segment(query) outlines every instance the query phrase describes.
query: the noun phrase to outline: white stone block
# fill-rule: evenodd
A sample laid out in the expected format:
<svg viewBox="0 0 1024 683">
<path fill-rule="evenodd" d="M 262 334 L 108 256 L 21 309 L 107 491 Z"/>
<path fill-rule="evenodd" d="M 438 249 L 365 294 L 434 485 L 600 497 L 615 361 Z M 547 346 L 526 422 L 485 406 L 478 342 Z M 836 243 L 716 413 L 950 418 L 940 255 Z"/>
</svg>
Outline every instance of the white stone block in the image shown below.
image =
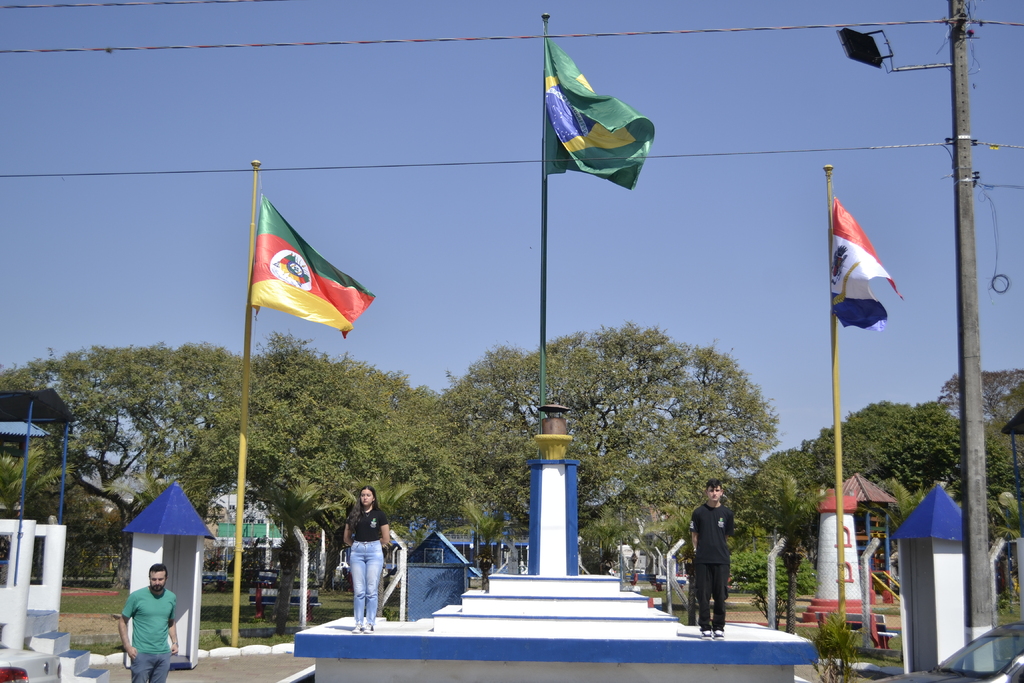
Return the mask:
<svg viewBox="0 0 1024 683">
<path fill-rule="evenodd" d="M 294 654 L 294 643 L 281 643 L 275 645 L 271 647 L 272 654 Z"/>
<path fill-rule="evenodd" d="M 213 649 L 209 652 L 210 658 L 241 656 L 241 649 L 233 647 L 221 647 Z"/>
<path fill-rule="evenodd" d="M 270 646 L 258 644 L 250 645 L 240 648 L 240 653 L 242 656 L 257 655 L 264 655 L 272 653 L 272 649 Z"/>
</svg>

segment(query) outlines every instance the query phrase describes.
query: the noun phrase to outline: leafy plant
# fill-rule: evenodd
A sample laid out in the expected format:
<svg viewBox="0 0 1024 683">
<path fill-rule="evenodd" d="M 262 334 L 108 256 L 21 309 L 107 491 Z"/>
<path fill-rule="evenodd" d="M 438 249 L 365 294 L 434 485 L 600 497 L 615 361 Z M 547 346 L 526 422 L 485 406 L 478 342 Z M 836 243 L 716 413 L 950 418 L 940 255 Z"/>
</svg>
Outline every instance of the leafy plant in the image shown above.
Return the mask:
<svg viewBox="0 0 1024 683">
<path fill-rule="evenodd" d="M 832 613 L 827 617 L 811 640 L 818 652 L 819 660 L 813 665 L 821 683 L 845 683 L 854 681 L 857 677 L 853 665 L 859 661 L 858 635 L 849 628 L 844 618 L 839 613 Z"/>
</svg>

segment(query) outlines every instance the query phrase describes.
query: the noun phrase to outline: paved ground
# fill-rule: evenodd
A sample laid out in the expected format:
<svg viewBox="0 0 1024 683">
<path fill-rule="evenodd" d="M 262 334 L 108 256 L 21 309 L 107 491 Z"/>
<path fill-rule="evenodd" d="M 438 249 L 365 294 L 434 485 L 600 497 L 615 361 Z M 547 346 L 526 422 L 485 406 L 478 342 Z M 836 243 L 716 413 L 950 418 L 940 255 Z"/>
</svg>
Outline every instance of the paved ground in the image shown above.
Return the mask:
<svg viewBox="0 0 1024 683">
<path fill-rule="evenodd" d="M 313 660 L 306 658 L 297 658 L 289 654 L 270 654 L 266 655 L 239 656 L 224 658 L 202 658 L 195 669 L 171 671 L 168 676 L 168 683 L 275 683 L 284 680 L 313 665 Z M 129 671 L 121 666 L 111 666 L 110 671 L 110 683 L 130 683 L 131 677 Z"/>
<path fill-rule="evenodd" d="M 278 683 L 311 666 L 311 660 L 304 658 L 298 658 L 285 654 L 202 659 L 196 669 L 172 671 L 168 677 L 168 683 Z M 130 683 L 130 672 L 120 666 L 111 667 L 110 683 Z M 812 666 L 797 666 L 795 672 L 797 677 L 811 683 L 817 683 L 818 679 Z"/>
</svg>

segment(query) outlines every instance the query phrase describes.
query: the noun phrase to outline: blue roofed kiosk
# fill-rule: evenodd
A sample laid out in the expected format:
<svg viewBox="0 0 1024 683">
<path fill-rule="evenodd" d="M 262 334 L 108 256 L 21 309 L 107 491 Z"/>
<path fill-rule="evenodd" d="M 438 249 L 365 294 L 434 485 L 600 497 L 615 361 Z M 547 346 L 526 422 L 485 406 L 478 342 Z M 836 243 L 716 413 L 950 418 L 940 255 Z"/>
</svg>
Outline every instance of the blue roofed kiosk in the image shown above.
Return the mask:
<svg viewBox="0 0 1024 683">
<path fill-rule="evenodd" d="M 935 486 L 892 536 L 898 543 L 901 596 L 901 615 L 903 627 L 903 659 L 905 672 L 931 670 L 966 643 L 964 595 L 964 563 L 962 543 L 962 517 L 960 509 L 941 486 Z"/>
<path fill-rule="evenodd" d="M 174 482 L 133 520 L 123 531 L 133 532 L 132 562 L 130 590 L 134 591 L 149 586 L 149 569 L 152 564 L 163 563 L 168 567 L 167 587 L 177 598 L 176 624 L 179 641 L 179 652 L 171 659 L 171 669 L 194 669 L 198 661 L 199 622 L 202 590 L 202 574 L 205 539 L 213 537 L 178 483 Z"/>
</svg>

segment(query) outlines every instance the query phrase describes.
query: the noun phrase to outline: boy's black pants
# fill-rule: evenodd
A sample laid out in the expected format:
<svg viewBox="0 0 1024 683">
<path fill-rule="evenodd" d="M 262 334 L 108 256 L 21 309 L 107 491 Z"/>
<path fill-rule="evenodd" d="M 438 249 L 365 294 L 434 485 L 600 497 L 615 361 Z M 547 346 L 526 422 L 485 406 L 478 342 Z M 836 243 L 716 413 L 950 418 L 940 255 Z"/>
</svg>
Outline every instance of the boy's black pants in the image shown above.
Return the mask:
<svg viewBox="0 0 1024 683">
<path fill-rule="evenodd" d="M 695 579 L 699 610 L 698 623 L 699 627 L 702 631 L 715 630 L 724 630 L 725 625 L 727 586 L 730 569 L 729 564 L 695 564 Z M 714 600 L 714 614 L 712 620 L 709 600 Z"/>
</svg>

